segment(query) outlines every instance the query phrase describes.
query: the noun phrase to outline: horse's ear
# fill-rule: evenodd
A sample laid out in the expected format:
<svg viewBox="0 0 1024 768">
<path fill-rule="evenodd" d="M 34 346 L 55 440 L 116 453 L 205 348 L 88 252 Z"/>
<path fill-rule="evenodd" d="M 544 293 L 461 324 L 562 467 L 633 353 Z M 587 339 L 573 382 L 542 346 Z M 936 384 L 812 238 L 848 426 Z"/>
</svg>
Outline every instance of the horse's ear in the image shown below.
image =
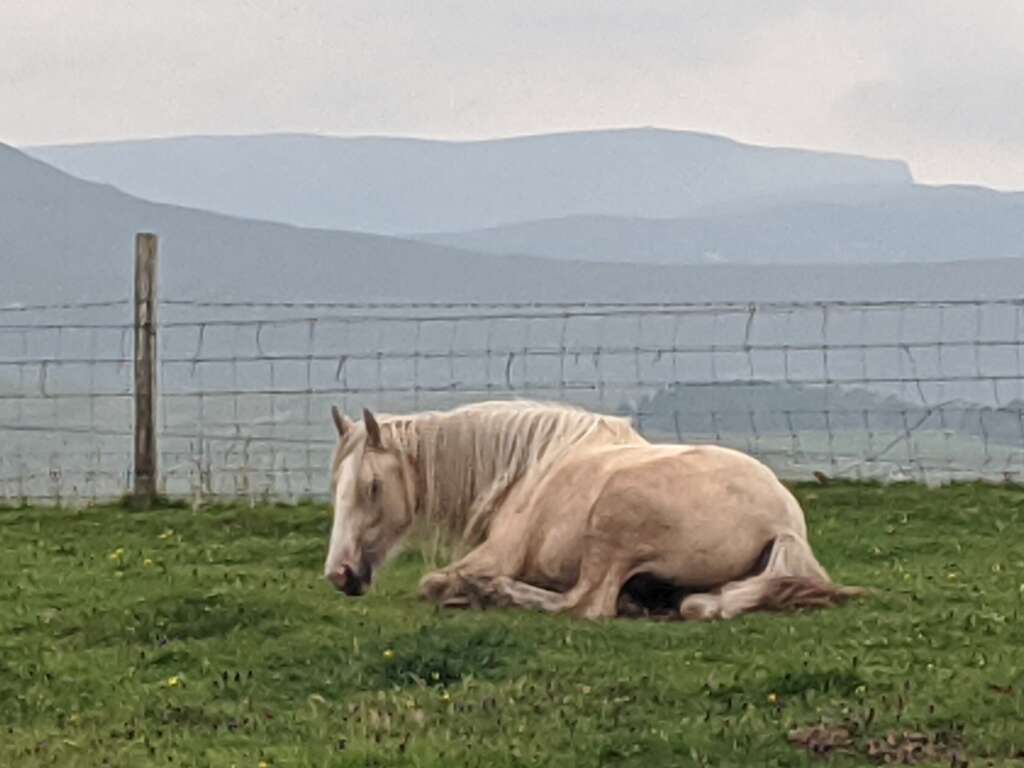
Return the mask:
<svg viewBox="0 0 1024 768">
<path fill-rule="evenodd" d="M 380 449 L 383 447 L 381 437 L 380 428 L 374 416 L 368 409 L 363 408 L 363 420 L 367 435 L 367 447 L 373 449 Z"/>
<path fill-rule="evenodd" d="M 337 407 L 332 405 L 331 410 L 332 417 L 338 433 L 339 437 L 343 439 L 351 429 L 353 424 L 347 417 L 343 415 Z"/>
</svg>

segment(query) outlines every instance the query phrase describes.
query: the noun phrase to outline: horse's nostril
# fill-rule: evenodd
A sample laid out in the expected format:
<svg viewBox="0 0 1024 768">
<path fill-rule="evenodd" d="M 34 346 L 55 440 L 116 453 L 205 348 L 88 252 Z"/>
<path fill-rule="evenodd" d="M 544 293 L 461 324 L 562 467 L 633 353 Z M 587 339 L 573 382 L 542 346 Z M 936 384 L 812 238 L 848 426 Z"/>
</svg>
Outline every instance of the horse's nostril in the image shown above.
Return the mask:
<svg viewBox="0 0 1024 768">
<path fill-rule="evenodd" d="M 353 569 L 347 565 L 343 565 L 342 567 L 329 573 L 327 577 L 334 587 L 345 594 L 351 596 L 361 595 L 364 591 L 363 582 Z"/>
<path fill-rule="evenodd" d="M 352 571 L 347 567 L 343 567 L 329 572 L 327 576 L 328 581 L 338 590 L 344 590 L 346 584 Z"/>
</svg>

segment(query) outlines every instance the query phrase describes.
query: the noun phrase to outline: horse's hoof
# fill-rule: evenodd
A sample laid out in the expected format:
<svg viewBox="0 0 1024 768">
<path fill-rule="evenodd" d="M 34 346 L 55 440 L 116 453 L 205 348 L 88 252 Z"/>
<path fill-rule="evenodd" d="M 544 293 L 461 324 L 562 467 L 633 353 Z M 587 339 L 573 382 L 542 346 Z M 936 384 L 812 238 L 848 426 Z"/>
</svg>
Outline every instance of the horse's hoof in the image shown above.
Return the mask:
<svg viewBox="0 0 1024 768">
<path fill-rule="evenodd" d="M 689 621 L 708 621 L 721 618 L 721 611 L 718 599 L 711 595 L 698 594 L 689 596 L 682 601 L 679 612 L 683 619 Z"/>
<path fill-rule="evenodd" d="M 447 575 L 434 573 L 426 575 L 420 582 L 419 587 L 419 591 L 422 597 L 432 602 L 441 602 L 446 592 L 449 590 L 451 581 Z"/>
</svg>

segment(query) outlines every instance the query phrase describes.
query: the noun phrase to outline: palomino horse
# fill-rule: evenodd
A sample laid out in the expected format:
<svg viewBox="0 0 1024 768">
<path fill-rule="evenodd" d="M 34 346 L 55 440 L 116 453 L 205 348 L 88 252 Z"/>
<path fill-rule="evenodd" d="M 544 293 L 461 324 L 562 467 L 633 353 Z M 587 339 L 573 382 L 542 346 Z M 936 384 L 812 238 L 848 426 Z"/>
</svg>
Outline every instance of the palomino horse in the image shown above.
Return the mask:
<svg viewBox="0 0 1024 768">
<path fill-rule="evenodd" d="M 671 615 L 688 619 L 730 618 L 752 610 L 781 610 L 838 604 L 860 591 L 833 585 L 808 544 L 805 520 L 798 502 L 767 467 L 745 454 L 716 446 L 652 445 L 632 429 L 628 421 L 564 406 L 515 401 L 482 403 L 444 411 L 378 418 L 365 409 L 360 424 L 331 409 L 340 438 L 332 467 L 334 518 L 324 576 L 347 596 L 364 594 L 378 571 L 412 528 L 426 524 L 471 549 L 450 566 L 424 576 L 420 586 L 423 596 L 444 606 L 510 605 L 593 618 L 614 616 L 650 606 L 653 593 L 670 602 Z"/>
</svg>

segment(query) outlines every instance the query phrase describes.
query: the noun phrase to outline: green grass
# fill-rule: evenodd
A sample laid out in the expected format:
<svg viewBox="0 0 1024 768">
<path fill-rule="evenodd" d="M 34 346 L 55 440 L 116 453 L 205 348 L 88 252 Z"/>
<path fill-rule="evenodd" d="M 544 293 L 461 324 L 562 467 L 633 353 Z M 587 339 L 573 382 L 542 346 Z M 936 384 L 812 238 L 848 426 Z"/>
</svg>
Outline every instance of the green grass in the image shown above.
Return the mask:
<svg viewBox="0 0 1024 768">
<path fill-rule="evenodd" d="M 324 510 L 311 507 L 164 509 L 141 514 L 117 508 L 0 510 L 0 766 L 75 765 L 171 766 L 476 765 L 808 765 L 821 760 L 786 735 L 801 727 L 824 723 L 825 730 L 802 739 L 812 746 L 840 742 L 832 765 L 864 765 L 888 735 L 899 749 L 903 731 L 921 732 L 942 764 L 950 765 L 954 748 L 974 765 L 1005 764 L 1024 753 L 1024 541 L 1024 491 L 970 484 L 939 489 L 842 485 L 796 488 L 807 510 L 814 548 L 838 581 L 880 589 L 869 601 L 830 611 L 789 616 L 756 615 L 714 625 L 623 621 L 594 623 L 511 611 L 438 612 L 414 596 L 422 561 L 413 553 L 398 559 L 369 597 L 354 601 L 334 594 L 319 577 L 330 522 Z"/>
</svg>

